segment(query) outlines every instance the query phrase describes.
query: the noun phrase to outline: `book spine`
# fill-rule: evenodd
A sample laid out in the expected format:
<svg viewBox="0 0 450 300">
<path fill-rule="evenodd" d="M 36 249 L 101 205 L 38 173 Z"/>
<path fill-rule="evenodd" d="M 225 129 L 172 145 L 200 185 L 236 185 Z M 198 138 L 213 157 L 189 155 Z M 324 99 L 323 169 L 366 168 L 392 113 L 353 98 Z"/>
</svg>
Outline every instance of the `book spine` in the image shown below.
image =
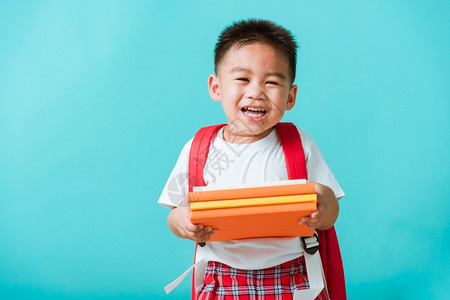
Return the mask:
<svg viewBox="0 0 450 300">
<path fill-rule="evenodd" d="M 192 211 L 199 210 L 216 209 L 233 208 L 255 206 L 267 205 L 284 204 L 294 203 L 309 202 L 317 202 L 317 194 L 307 194 L 305 195 L 294 195 L 280 196 L 268 197 L 248 198 L 228 200 L 219 200 L 198 202 L 194 202 L 190 203 L 190 208 Z"/>
<path fill-rule="evenodd" d="M 217 200 L 226 200 L 246 198 L 255 198 L 264 197 L 281 196 L 294 195 L 311 194 L 315 193 L 315 183 L 307 183 L 305 184 L 301 184 L 278 186 L 274 186 L 251 188 L 230 189 L 226 190 L 206 191 L 200 191 L 192 192 L 188 193 L 188 199 L 190 203 L 197 202 Z"/>
</svg>

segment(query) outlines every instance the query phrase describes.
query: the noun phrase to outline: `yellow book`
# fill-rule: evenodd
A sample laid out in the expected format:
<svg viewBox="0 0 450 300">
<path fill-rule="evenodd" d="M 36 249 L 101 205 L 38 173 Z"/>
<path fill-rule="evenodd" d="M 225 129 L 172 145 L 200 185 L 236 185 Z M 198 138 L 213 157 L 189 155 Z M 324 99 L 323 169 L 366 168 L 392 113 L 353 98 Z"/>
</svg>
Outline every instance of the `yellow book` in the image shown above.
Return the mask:
<svg viewBox="0 0 450 300">
<path fill-rule="evenodd" d="M 259 206 L 264 205 L 287 204 L 291 203 L 312 202 L 317 202 L 317 194 L 304 194 L 302 195 L 298 195 L 276 196 L 267 197 L 247 198 L 228 200 L 222 200 L 195 202 L 190 202 L 190 208 L 192 211 L 199 210 L 213 209 L 232 208 L 240 207 Z"/>
</svg>

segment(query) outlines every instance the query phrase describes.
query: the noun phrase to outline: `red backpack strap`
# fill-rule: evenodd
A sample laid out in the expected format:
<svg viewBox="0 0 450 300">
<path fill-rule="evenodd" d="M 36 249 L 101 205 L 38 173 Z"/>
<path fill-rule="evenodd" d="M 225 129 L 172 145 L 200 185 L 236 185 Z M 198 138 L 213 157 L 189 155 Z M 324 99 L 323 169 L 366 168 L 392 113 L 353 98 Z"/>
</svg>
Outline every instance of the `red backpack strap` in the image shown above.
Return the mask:
<svg viewBox="0 0 450 300">
<path fill-rule="evenodd" d="M 334 300 L 346 300 L 345 282 L 342 261 L 338 242 L 334 226 L 325 231 L 317 230 L 319 237 L 319 250 L 327 283 L 330 298 Z M 307 175 L 305 158 L 300 136 L 297 127 L 291 123 L 278 123 L 276 127 L 284 152 L 289 179 L 307 179 Z"/>
<path fill-rule="evenodd" d="M 279 136 L 285 157 L 288 175 L 288 179 L 307 179 L 307 172 L 304 152 L 300 136 L 297 127 L 292 123 L 278 123 L 276 126 L 277 132 Z"/>
<path fill-rule="evenodd" d="M 196 134 L 193 139 L 190 151 L 189 158 L 189 175 L 188 179 L 189 189 L 190 193 L 195 186 L 204 186 L 206 185 L 203 177 L 203 173 L 209 151 L 210 146 L 212 138 L 216 132 L 227 124 L 218 124 L 220 125 L 215 125 L 201 128 Z"/>
<path fill-rule="evenodd" d="M 193 139 L 191 146 L 189 157 L 189 173 L 188 180 L 189 192 L 192 192 L 194 186 L 205 186 L 206 184 L 203 177 L 203 173 L 206 163 L 212 138 L 216 132 L 227 124 L 218 124 L 220 125 L 215 125 L 201 128 L 196 134 Z M 192 278 L 192 300 L 196 300 L 195 279 L 195 269 L 194 267 Z M 198 245 L 196 244 L 195 252 L 194 257 L 194 265 L 197 252 Z"/>
<path fill-rule="evenodd" d="M 330 295 L 330 298 L 334 300 L 343 300 L 347 299 L 346 297 L 345 280 L 342 259 L 336 233 L 334 226 L 325 231 L 317 230 L 319 237 L 319 250 L 327 283 L 328 290 Z"/>
</svg>

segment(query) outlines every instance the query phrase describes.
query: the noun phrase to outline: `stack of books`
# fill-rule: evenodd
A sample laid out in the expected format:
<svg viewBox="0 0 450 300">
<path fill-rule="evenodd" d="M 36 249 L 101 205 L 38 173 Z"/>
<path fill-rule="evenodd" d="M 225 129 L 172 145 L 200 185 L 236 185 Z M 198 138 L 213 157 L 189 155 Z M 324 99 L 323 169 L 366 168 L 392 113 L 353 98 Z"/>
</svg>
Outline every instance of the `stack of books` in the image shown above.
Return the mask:
<svg viewBox="0 0 450 300">
<path fill-rule="evenodd" d="M 217 234 L 211 236 L 209 241 L 221 241 L 247 238 L 274 237 L 312 236 L 314 232 L 305 225 L 299 225 L 299 220 L 317 210 L 317 197 L 315 190 L 314 183 L 308 183 L 304 180 L 285 180 L 287 181 L 270 182 L 259 184 L 215 187 L 211 186 L 195 187 L 188 195 L 192 223 L 210 226 L 218 230 Z"/>
</svg>

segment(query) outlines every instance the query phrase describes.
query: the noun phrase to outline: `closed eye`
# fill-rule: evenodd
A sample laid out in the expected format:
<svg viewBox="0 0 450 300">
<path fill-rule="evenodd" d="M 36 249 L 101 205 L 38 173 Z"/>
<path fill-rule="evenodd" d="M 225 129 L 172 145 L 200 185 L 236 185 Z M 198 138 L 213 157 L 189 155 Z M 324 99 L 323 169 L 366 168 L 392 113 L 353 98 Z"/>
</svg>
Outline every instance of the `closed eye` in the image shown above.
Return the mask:
<svg viewBox="0 0 450 300">
<path fill-rule="evenodd" d="M 246 78 L 242 77 L 238 78 L 235 79 L 239 81 L 249 82 L 250 81 Z"/>
<path fill-rule="evenodd" d="M 279 85 L 278 82 L 272 81 L 267 81 L 266 84 L 275 85 Z"/>
</svg>

